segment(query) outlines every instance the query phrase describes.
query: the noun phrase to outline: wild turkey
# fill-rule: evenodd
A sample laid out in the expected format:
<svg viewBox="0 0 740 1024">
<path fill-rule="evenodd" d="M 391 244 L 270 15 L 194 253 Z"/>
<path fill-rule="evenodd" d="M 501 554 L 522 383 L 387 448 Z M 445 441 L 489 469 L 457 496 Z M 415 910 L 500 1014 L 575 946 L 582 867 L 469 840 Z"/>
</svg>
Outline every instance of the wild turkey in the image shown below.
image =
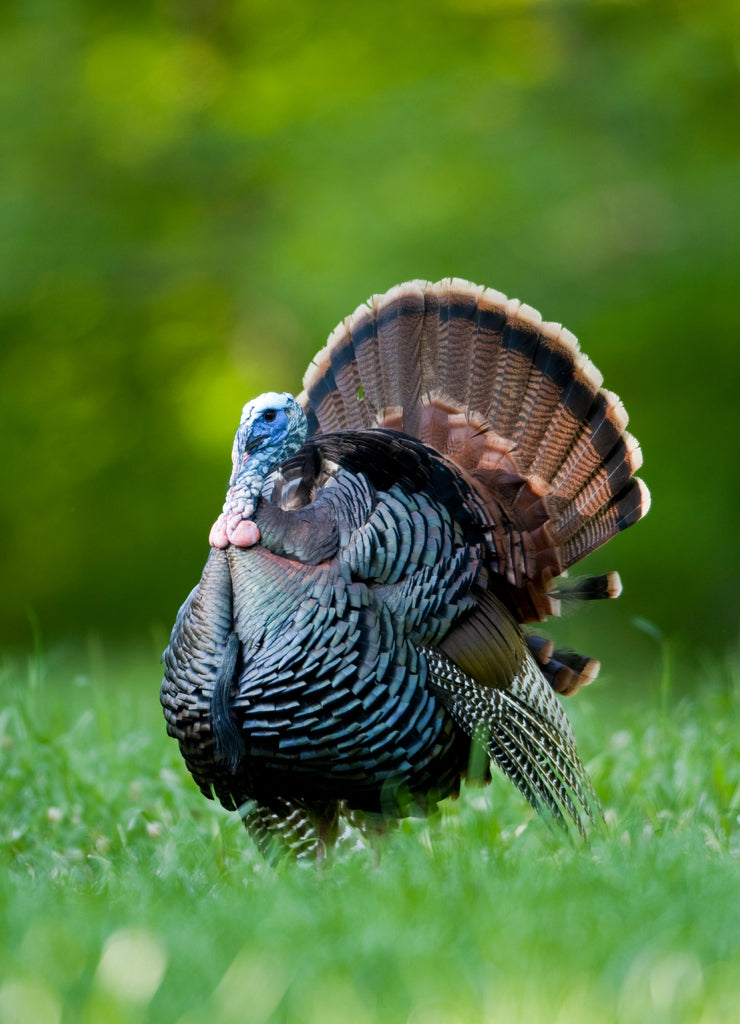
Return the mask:
<svg viewBox="0 0 740 1024">
<path fill-rule="evenodd" d="M 262 852 L 322 856 L 344 818 L 376 825 L 410 814 L 424 814 L 458 790 L 466 773 L 488 778 L 490 757 L 535 807 L 584 832 L 599 807 L 559 699 L 595 677 L 599 664 L 523 631 L 522 625 L 558 613 L 559 597 L 616 597 L 621 587 L 616 574 L 556 585 L 568 568 L 647 512 L 649 491 L 634 475 L 641 462 L 639 446 L 626 431 L 627 413 L 567 330 L 501 294 L 457 279 L 403 284 L 361 306 L 335 330 L 309 367 L 299 398 L 273 392 L 246 404 L 233 445 L 233 471 L 223 512 L 211 530 L 211 551 L 200 582 L 180 609 L 166 653 L 161 698 L 170 735 L 177 738 L 189 770 L 205 795 L 240 813 Z"/>
</svg>

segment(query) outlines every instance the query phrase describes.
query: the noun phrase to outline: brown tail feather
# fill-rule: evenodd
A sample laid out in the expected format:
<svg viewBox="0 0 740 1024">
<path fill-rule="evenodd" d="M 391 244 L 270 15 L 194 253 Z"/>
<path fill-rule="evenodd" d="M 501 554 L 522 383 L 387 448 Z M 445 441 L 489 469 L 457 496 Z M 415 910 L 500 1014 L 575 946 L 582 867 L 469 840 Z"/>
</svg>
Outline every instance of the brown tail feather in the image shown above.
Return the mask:
<svg viewBox="0 0 740 1024">
<path fill-rule="evenodd" d="M 503 331 L 500 356 L 497 362 L 493 391 L 490 397 L 489 418 L 492 429 L 500 436 L 513 439 L 516 434 L 523 399 L 526 393 L 533 364 L 539 343 L 541 318 L 537 312 L 517 303 L 509 302 L 507 306 L 507 321 Z"/>
<path fill-rule="evenodd" d="M 440 355 L 437 389 L 459 409 L 467 411 L 469 406 L 469 394 L 471 378 L 471 360 L 477 341 L 477 317 L 479 296 L 483 289 L 474 292 L 458 286 L 456 282 L 451 282 L 439 302 L 439 345 L 445 356 Z M 428 306 L 428 315 L 432 311 L 436 295 Z"/>
<path fill-rule="evenodd" d="M 503 294 L 486 288 L 480 293 L 475 322 L 475 342 L 470 361 L 470 375 L 467 411 L 471 413 L 477 412 L 487 420 L 491 404 L 498 359 L 500 354 L 503 331 L 506 323 L 506 313 L 507 299 Z"/>
<path fill-rule="evenodd" d="M 334 431 L 346 428 L 347 412 L 344 401 L 335 376 L 329 352 L 324 348 L 317 356 L 306 375 L 306 380 L 310 382 L 311 398 L 312 404 L 326 431 Z"/>
<path fill-rule="evenodd" d="M 619 440 L 612 451 L 597 468 L 593 475 L 584 482 L 557 519 L 558 531 L 562 540 L 567 540 L 593 517 L 598 515 L 605 505 L 613 500 L 628 484 L 642 463 L 641 451 L 635 439 L 626 432 Z"/>
<path fill-rule="evenodd" d="M 558 324 L 543 322 L 538 312 L 494 291 L 455 278 L 432 284 L 412 280 L 370 300 L 338 326 L 307 372 L 301 397 L 313 433 L 380 425 L 406 431 L 436 449 L 472 478 L 497 527 L 499 571 L 521 588 L 541 588 L 553 577 L 644 515 L 650 502 L 647 488 L 633 476 L 641 462 L 638 443 L 626 432 L 627 416 L 617 396 L 601 388 L 602 376 L 579 349 L 576 338 Z"/>
<path fill-rule="evenodd" d="M 561 502 L 568 502 L 579 492 L 584 482 L 589 479 L 619 442 L 627 424 L 627 417 L 623 405 L 616 395 L 602 389 L 597 395 L 586 417 L 581 423 L 578 435 L 552 480 L 553 491 Z"/>
<path fill-rule="evenodd" d="M 423 290 L 415 283 L 410 286 L 400 286 L 388 293 L 375 311 L 378 352 L 383 384 L 381 405 L 385 420 L 389 414 L 399 417 L 403 429 L 412 434 L 416 432 L 421 398 L 422 380 L 421 350 L 422 346 L 422 332 L 425 319 L 425 303 Z"/>
<path fill-rule="evenodd" d="M 328 347 L 333 374 L 344 408 L 344 420 L 347 428 L 356 429 L 371 425 L 373 415 L 368 403 L 363 401 L 364 390 L 356 358 L 352 335 L 347 331 L 338 341 L 337 345 Z"/>
<path fill-rule="evenodd" d="M 595 659 L 569 651 L 555 650 L 552 641 L 535 635 L 526 635 L 526 642 L 529 649 L 536 659 L 539 669 L 555 691 L 565 696 L 573 695 L 581 686 L 590 684 L 598 675 L 601 664 Z"/>
<path fill-rule="evenodd" d="M 565 356 L 565 373 L 572 366 L 570 379 L 563 389 L 551 423 L 538 450 L 530 470 L 548 481 L 552 480 L 565 459 L 598 392 L 603 378 L 586 356 L 578 350 L 576 339 L 572 336 L 574 349 L 573 363 Z"/>
<path fill-rule="evenodd" d="M 553 421 L 558 412 L 564 389 L 569 385 L 573 372 L 573 361 L 577 351 L 577 342 L 573 335 L 557 325 L 545 325 L 542 328 L 542 335 L 533 359 L 526 391 L 523 396 L 518 421 L 513 438 L 517 443 L 517 459 L 520 466 L 524 469 L 532 466 L 546 436 L 552 437 Z M 545 329 L 550 326 L 554 329 L 549 337 Z"/>
<path fill-rule="evenodd" d="M 598 515 L 587 521 L 577 534 L 563 544 L 564 560 L 566 566 L 572 565 L 600 546 L 613 536 L 635 523 L 647 513 L 650 505 L 650 497 L 648 489 L 639 478 L 633 478 L 625 489 L 611 500 Z"/>
</svg>

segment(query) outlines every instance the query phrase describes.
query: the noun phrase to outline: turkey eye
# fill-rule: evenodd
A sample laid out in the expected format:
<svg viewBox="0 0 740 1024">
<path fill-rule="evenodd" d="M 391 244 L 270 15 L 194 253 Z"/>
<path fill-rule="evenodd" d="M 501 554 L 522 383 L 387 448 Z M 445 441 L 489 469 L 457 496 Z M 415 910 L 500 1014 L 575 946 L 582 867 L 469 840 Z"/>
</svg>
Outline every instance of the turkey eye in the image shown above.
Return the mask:
<svg viewBox="0 0 740 1024">
<path fill-rule="evenodd" d="M 268 409 L 263 414 L 263 419 L 267 422 L 271 422 L 275 420 L 276 416 L 276 410 Z"/>
</svg>

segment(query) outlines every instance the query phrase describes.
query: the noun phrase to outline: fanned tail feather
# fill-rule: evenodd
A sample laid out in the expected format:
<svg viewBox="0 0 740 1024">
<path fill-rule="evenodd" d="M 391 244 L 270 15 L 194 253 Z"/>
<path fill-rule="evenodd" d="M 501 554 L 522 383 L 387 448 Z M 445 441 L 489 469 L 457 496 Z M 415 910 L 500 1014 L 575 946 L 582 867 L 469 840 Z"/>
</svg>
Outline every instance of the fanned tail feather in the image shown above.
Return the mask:
<svg viewBox="0 0 740 1024">
<path fill-rule="evenodd" d="M 602 388 L 602 376 L 579 348 L 577 339 L 559 324 L 544 322 L 537 311 L 495 291 L 458 279 L 447 279 L 435 284 L 413 280 L 369 300 L 338 326 L 306 374 L 301 400 L 313 434 L 383 425 L 412 434 L 458 465 L 490 502 L 491 520 L 504 516 L 513 531 L 525 536 L 529 558 L 501 570 L 519 585 L 530 579 L 539 587 L 644 515 L 650 505 L 647 489 L 634 475 L 641 465 L 640 447 L 626 429 L 627 416 L 618 396 Z"/>
</svg>

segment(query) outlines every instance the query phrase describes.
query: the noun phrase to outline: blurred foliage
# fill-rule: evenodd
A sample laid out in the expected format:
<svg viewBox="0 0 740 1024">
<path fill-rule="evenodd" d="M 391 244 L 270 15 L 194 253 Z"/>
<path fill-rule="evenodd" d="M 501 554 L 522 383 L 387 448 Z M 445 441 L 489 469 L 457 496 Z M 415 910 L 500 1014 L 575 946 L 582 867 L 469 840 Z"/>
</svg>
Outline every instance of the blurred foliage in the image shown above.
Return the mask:
<svg viewBox="0 0 740 1024">
<path fill-rule="evenodd" d="M 0 10 L 0 108 L 4 146 L 0 193 L 0 421 L 5 481 L 0 498 L 4 581 L 0 619 L 7 644 L 28 645 L 36 618 L 46 639 L 96 632 L 119 639 L 164 633 L 199 573 L 228 475 L 231 440 L 242 403 L 262 390 L 298 390 L 304 368 L 331 328 L 368 296 L 404 279 L 462 276 L 518 297 L 571 328 L 625 403 L 642 446 L 655 505 L 648 519 L 592 559 L 592 568 L 620 568 L 627 588 L 619 607 L 589 617 L 614 645 L 650 643 L 629 624 L 636 614 L 694 645 L 735 638 L 736 411 L 738 355 L 737 239 L 740 226 L 737 5 L 728 2 L 529 2 L 525 0 L 434 0 L 350 5 L 336 0 L 9 0 Z"/>
</svg>

